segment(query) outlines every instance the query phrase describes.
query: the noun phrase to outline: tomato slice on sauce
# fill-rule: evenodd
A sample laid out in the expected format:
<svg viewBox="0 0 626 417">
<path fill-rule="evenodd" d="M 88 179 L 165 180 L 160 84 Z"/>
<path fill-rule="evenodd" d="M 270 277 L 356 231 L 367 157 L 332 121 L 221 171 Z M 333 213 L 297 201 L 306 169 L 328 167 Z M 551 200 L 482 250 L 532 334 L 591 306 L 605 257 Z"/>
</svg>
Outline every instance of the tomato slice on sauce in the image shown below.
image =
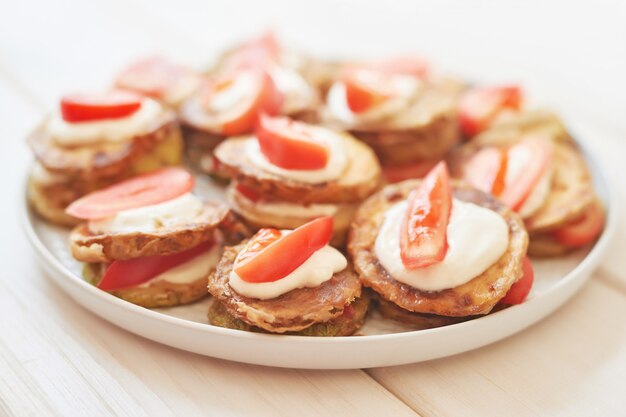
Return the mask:
<svg viewBox="0 0 626 417">
<path fill-rule="evenodd" d="M 208 85 L 204 93 L 203 102 L 205 108 L 208 112 L 215 113 L 223 134 L 229 136 L 242 134 L 251 132 L 257 123 L 261 113 L 272 115 L 279 113 L 283 99 L 282 95 L 277 89 L 272 79 L 266 72 L 248 69 L 235 71 L 230 74 L 221 77 Z"/>
<path fill-rule="evenodd" d="M 604 227 L 605 217 L 603 209 L 601 205 L 598 201 L 594 201 L 591 206 L 587 209 L 579 219 L 567 224 L 556 231 L 552 232 L 553 237 L 562 244 L 572 248 L 582 247 L 594 241 L 601 233 Z"/>
<path fill-rule="evenodd" d="M 209 251 L 213 247 L 214 241 L 210 240 L 183 252 L 171 255 L 159 256 L 150 256 L 120 261 L 114 261 L 107 267 L 102 279 L 96 287 L 106 291 L 118 290 L 139 285 L 157 276 L 162 273 L 186 262 Z"/>
<path fill-rule="evenodd" d="M 288 275 L 301 265 L 315 252 L 328 244 L 333 232 L 333 217 L 320 217 L 298 228 L 287 234 L 283 234 L 275 229 L 261 229 L 248 243 L 239 256 L 233 270 L 244 281 L 257 283 L 276 281 Z"/>
<path fill-rule="evenodd" d="M 521 304 L 527 297 L 532 287 L 534 280 L 534 271 L 530 259 L 525 255 L 522 266 L 523 274 L 521 279 L 514 283 L 505 296 L 500 300 L 500 304 L 511 305 Z"/>
<path fill-rule="evenodd" d="M 447 228 L 452 207 L 452 192 L 447 165 L 442 161 L 429 173 L 415 190 L 409 195 L 407 210 L 400 231 L 400 239 L 401 259 L 406 269 L 415 269 L 429 266 L 442 261 L 445 257 L 448 248 L 447 237 Z"/>
<path fill-rule="evenodd" d="M 518 86 L 490 86 L 472 88 L 463 95 L 459 102 L 459 120 L 462 130 L 467 137 L 471 137 L 484 130 L 490 125 L 500 112 L 507 110 L 520 111 L 523 99 L 522 89 Z"/>
<path fill-rule="evenodd" d="M 547 138 L 539 136 L 533 136 L 527 138 L 511 147 L 507 153 L 507 165 L 506 180 L 504 186 L 504 190 L 498 195 L 501 200 L 515 211 L 518 211 L 549 168 L 552 160 L 553 148 L 551 141 Z"/>
<path fill-rule="evenodd" d="M 325 168 L 329 158 L 329 151 L 325 144 L 315 139 L 315 129 L 310 125 L 295 121 L 287 117 L 270 117 L 266 115 L 262 115 L 255 133 L 259 143 L 261 151 L 272 164 L 285 169 L 294 170 L 315 170 Z"/>
<path fill-rule="evenodd" d="M 389 85 L 389 80 L 390 74 L 375 69 L 357 66 L 355 67 L 349 67 L 345 69 L 341 79 L 345 86 L 346 96 L 346 101 L 349 108 L 353 113 L 362 113 L 374 107 L 383 102 L 392 96 L 392 90 Z"/>
<path fill-rule="evenodd" d="M 194 73 L 190 70 L 162 56 L 153 56 L 137 61 L 122 71 L 116 80 L 116 87 L 134 91 L 139 93 L 157 98 L 161 98 L 174 88 L 176 88 L 177 84 L 187 77 L 195 77 Z"/>
<path fill-rule="evenodd" d="M 468 162 L 464 170 L 464 178 L 469 184 L 482 191 L 498 196 L 503 192 L 505 185 L 508 158 L 506 151 L 493 147 L 489 147 L 481 150 L 472 157 Z"/>
<path fill-rule="evenodd" d="M 194 177 L 183 168 L 169 167 L 129 179 L 100 190 L 91 193 L 77 200 L 68 206 L 66 210 L 67 214 L 82 219 L 98 219 L 111 216 L 121 211 L 156 204 L 176 198 L 192 190 L 195 183 Z"/>
<path fill-rule="evenodd" d="M 141 105 L 141 97 L 131 92 L 115 90 L 105 92 L 72 94 L 62 97 L 60 104 L 61 113 L 64 120 L 71 123 L 92 121 L 121 118 L 131 115 L 140 109 Z"/>
</svg>

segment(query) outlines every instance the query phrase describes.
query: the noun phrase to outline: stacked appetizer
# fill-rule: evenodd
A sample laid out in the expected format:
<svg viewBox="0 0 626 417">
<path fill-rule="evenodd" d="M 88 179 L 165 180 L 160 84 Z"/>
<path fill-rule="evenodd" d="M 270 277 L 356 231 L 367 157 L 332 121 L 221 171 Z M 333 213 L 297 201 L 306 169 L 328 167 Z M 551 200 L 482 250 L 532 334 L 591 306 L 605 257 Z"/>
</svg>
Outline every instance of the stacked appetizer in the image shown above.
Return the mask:
<svg viewBox="0 0 626 417">
<path fill-rule="evenodd" d="M 368 63 L 345 65 L 338 78 L 329 89 L 324 114 L 325 121 L 329 124 L 349 131 L 374 149 L 380 160 L 386 177 L 391 182 L 425 175 L 460 139 L 456 111 L 456 104 L 463 85 L 453 80 L 429 76 L 427 65 L 422 60 L 407 57 Z"/>
<path fill-rule="evenodd" d="M 314 220 L 294 230 L 261 229 L 250 239 L 236 246 L 226 248 L 214 274 L 209 278 L 209 291 L 216 299 L 209 311 L 209 320 L 211 324 L 235 329 L 318 336 L 337 336 L 353 334 L 363 323 L 370 299 L 365 295 L 361 296 L 361 282 L 344 255 L 328 244 L 333 233 L 332 217 L 323 217 Z"/>
<path fill-rule="evenodd" d="M 554 256 L 592 243 L 601 233 L 604 223 L 603 209 L 594 192 L 590 174 L 580 151 L 556 116 L 543 111 L 524 111 L 512 114 L 490 125 L 488 129 L 473 137 L 470 143 L 460 148 L 451 159 L 455 167 L 455 174 L 474 186 L 497 197 L 521 216 L 530 235 L 530 254 L 540 256 Z"/>
<path fill-rule="evenodd" d="M 78 261 L 85 262 L 84 277 L 101 289 L 133 303 L 146 307 L 173 306 L 193 302 L 207 295 L 206 287 L 208 275 L 215 267 L 222 252 L 224 235 L 219 229 L 230 221 L 228 208 L 223 204 L 203 201 L 191 193 L 194 185 L 194 177 L 182 168 L 166 168 L 155 172 L 132 178 L 87 195 L 71 204 L 67 209 L 68 214 L 86 221 L 75 227 L 70 234 L 71 252 Z M 233 231 L 230 226 L 228 236 L 232 237 Z"/>
<path fill-rule="evenodd" d="M 178 164 L 181 158 L 182 146 L 181 132 L 174 113 L 166 109 L 156 101 L 129 92 L 109 91 L 101 93 L 75 94 L 66 96 L 61 99 L 58 111 L 51 115 L 27 140 L 37 158 L 28 183 L 28 197 L 33 208 L 45 219 L 60 225 L 73 225 L 77 223 L 77 219 L 66 213 L 65 208 L 72 202 L 87 193 L 139 173 L 147 172 L 169 165 Z"/>
<path fill-rule="evenodd" d="M 489 313 L 500 303 L 510 304 L 522 302 L 532 286 L 532 270 L 526 256 L 528 237 L 521 219 L 503 204 L 488 194 L 464 185 L 451 183 L 446 165 L 442 161 L 422 180 L 409 180 L 387 186 L 364 202 L 359 209 L 351 226 L 348 248 L 356 269 L 364 285 L 373 289 L 380 297 L 382 313 L 386 316 L 411 323 L 421 328 L 435 327 Z"/>
<path fill-rule="evenodd" d="M 272 115 L 282 114 L 301 119 L 311 120 L 316 119 L 319 96 L 317 89 L 304 78 L 296 69 L 285 62 L 285 54 L 270 33 L 235 49 L 221 59 L 217 68 L 207 77 L 202 88 L 184 103 L 180 111 L 180 117 L 184 128 L 186 140 L 190 149 L 190 159 L 198 164 L 207 172 L 212 172 L 214 168 L 211 157 L 211 152 L 218 143 L 226 137 L 252 133 L 261 113 Z"/>
<path fill-rule="evenodd" d="M 379 163 L 369 147 L 345 133 L 283 117 L 271 117 L 263 115 L 254 135 L 229 138 L 216 148 L 214 155 L 221 174 L 233 179 L 227 191 L 227 198 L 233 209 L 243 217 L 249 225 L 255 228 L 268 227 L 292 229 L 302 225 L 312 218 L 331 215 L 334 219 L 333 245 L 342 245 L 352 217 L 359 203 L 378 188 L 381 181 Z"/>
</svg>

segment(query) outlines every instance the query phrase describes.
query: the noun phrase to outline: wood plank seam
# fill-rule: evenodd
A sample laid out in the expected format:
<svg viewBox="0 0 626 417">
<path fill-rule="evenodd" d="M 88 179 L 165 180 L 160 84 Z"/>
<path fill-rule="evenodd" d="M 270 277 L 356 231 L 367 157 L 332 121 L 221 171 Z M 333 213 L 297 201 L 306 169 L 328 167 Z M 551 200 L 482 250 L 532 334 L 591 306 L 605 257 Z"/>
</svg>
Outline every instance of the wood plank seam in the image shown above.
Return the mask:
<svg viewBox="0 0 626 417">
<path fill-rule="evenodd" d="M 596 279 L 600 283 L 607 287 L 608 287 L 626 297 L 626 283 L 621 279 L 601 266 L 596 271 L 592 279 Z"/>
</svg>

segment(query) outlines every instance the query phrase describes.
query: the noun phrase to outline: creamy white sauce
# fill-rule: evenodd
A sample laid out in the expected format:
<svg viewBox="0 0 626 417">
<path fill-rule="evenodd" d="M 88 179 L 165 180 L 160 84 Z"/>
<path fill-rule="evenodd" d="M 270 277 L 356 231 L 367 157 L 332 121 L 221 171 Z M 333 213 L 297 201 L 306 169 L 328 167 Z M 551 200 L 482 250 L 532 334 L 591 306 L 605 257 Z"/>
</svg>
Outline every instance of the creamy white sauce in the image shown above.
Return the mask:
<svg viewBox="0 0 626 417">
<path fill-rule="evenodd" d="M 93 233 L 140 232 L 152 232 L 162 228 L 184 224 L 200 214 L 204 208 L 204 204 L 201 200 L 191 193 L 187 193 L 168 201 L 157 204 L 120 211 L 114 216 L 102 219 L 91 220 L 88 224 L 89 230 Z"/>
<path fill-rule="evenodd" d="M 221 90 L 211 97 L 211 99 L 208 104 L 209 110 L 216 113 L 220 113 L 228 111 L 238 105 L 242 102 L 249 99 L 255 86 L 255 78 L 250 72 L 242 71 L 233 80 L 232 84 Z"/>
<path fill-rule="evenodd" d="M 405 201 L 398 203 L 388 210 L 375 243 L 375 253 L 380 263 L 394 279 L 423 291 L 438 291 L 462 285 L 479 275 L 496 262 L 507 250 L 509 239 L 509 232 L 505 220 L 495 212 L 477 205 L 454 199 L 449 223 L 447 229 L 448 250 L 443 261 L 427 267 L 410 270 L 405 268 L 400 255 L 400 231 L 408 203 Z"/>
<path fill-rule="evenodd" d="M 68 122 L 64 120 L 59 112 L 53 114 L 47 125 L 48 132 L 58 144 L 67 146 L 80 145 L 87 145 L 102 142 L 118 142 L 132 139 L 135 136 L 147 133 L 162 112 L 162 106 L 156 101 L 145 97 L 141 103 L 141 107 L 135 112 L 127 117 L 102 120 L 79 122 Z"/>
<path fill-rule="evenodd" d="M 553 170 L 553 166 L 549 165 L 544 171 L 539 179 L 518 211 L 518 214 L 524 219 L 533 215 L 538 209 L 542 207 L 549 195 L 551 189 L 551 185 Z M 515 153 L 509 152 L 509 157 L 507 163 L 507 170 L 505 178 L 505 187 L 510 185 L 513 182 L 521 175 L 524 175 L 524 171 L 530 162 L 533 155 L 523 147 L 518 147 Z"/>
<path fill-rule="evenodd" d="M 163 281 L 174 284 L 188 284 L 205 277 L 216 267 L 221 255 L 221 244 L 215 243 L 213 247 L 206 252 L 201 254 L 182 264 L 163 272 L 150 280 L 137 286 L 139 288 L 143 288 L 148 287 L 156 282 Z"/>
<path fill-rule="evenodd" d="M 270 70 L 270 74 L 277 88 L 283 95 L 283 101 L 281 110 L 281 114 L 292 114 L 312 107 L 317 102 L 317 93 L 309 83 L 296 71 L 286 67 L 276 66 Z"/>
<path fill-rule="evenodd" d="M 328 129 L 320 127 L 312 127 L 314 136 L 326 145 L 328 149 L 329 157 L 325 167 L 317 170 L 290 170 L 282 168 L 272 164 L 263 154 L 260 149 L 259 143 L 255 137 L 250 138 L 245 147 L 246 156 L 252 164 L 265 171 L 286 178 L 307 183 L 320 183 L 333 180 L 340 178 L 344 171 L 348 162 L 347 153 L 345 148 L 344 141 L 341 135 Z"/>
<path fill-rule="evenodd" d="M 292 217 L 307 219 L 324 216 L 334 216 L 339 209 L 339 206 L 334 204 L 310 204 L 306 205 L 295 203 L 280 201 L 252 201 L 242 194 L 234 187 L 229 187 L 228 194 L 229 199 L 237 199 L 238 204 L 243 205 L 248 209 L 252 210 L 260 215 L 276 216 L 281 217 Z"/>
<path fill-rule="evenodd" d="M 302 288 L 311 288 L 316 287 L 331 279 L 333 275 L 347 267 L 347 261 L 344 255 L 336 249 L 327 245 L 313 253 L 306 261 L 288 275 L 282 278 L 272 282 L 255 283 L 244 281 L 234 271 L 234 267 L 229 278 L 229 285 L 240 294 L 248 297 L 260 299 L 272 299 L 295 289 Z M 235 261 L 235 268 L 237 263 L 238 257 Z"/>
<path fill-rule="evenodd" d="M 390 86 L 391 96 L 374 107 L 362 113 L 353 113 L 348 105 L 345 85 L 342 81 L 338 81 L 333 84 L 329 90 L 327 98 L 327 106 L 329 111 L 333 118 L 346 125 L 351 126 L 379 121 L 402 113 L 412 101 L 421 88 L 422 83 L 418 78 L 409 76 L 399 75 L 390 78 L 391 81 Z"/>
</svg>

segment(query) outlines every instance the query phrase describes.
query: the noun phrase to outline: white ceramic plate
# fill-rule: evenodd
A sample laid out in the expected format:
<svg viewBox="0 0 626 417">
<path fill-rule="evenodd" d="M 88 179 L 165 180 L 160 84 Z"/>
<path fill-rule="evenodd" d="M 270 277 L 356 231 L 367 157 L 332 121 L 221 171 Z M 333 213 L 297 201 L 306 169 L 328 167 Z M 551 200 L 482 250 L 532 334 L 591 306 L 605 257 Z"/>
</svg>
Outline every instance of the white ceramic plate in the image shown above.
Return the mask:
<svg viewBox="0 0 626 417">
<path fill-rule="evenodd" d="M 574 294 L 590 276 L 608 245 L 611 233 L 615 228 L 616 209 L 605 179 L 596 163 L 591 158 L 587 158 L 599 196 L 603 201 L 608 213 L 605 231 L 592 249 L 574 253 L 559 259 L 534 261 L 536 279 L 533 291 L 526 302 L 478 319 L 440 328 L 416 331 L 383 319 L 375 312 L 369 315 L 365 325 L 356 337 L 313 337 L 261 334 L 221 328 L 207 324 L 206 315 L 210 299 L 187 306 L 152 310 L 136 306 L 99 290 L 81 279 L 80 266 L 69 254 L 66 230 L 49 225 L 35 217 L 26 204 L 23 209 L 25 230 L 43 266 L 56 283 L 80 304 L 105 319 L 129 331 L 167 345 L 205 355 L 242 362 L 279 367 L 329 369 L 362 368 L 396 365 L 422 361 L 448 356 L 484 346 L 520 331 L 550 314 Z M 201 180 L 198 192 L 207 196 L 219 197 L 221 191 L 207 180 Z"/>
</svg>

